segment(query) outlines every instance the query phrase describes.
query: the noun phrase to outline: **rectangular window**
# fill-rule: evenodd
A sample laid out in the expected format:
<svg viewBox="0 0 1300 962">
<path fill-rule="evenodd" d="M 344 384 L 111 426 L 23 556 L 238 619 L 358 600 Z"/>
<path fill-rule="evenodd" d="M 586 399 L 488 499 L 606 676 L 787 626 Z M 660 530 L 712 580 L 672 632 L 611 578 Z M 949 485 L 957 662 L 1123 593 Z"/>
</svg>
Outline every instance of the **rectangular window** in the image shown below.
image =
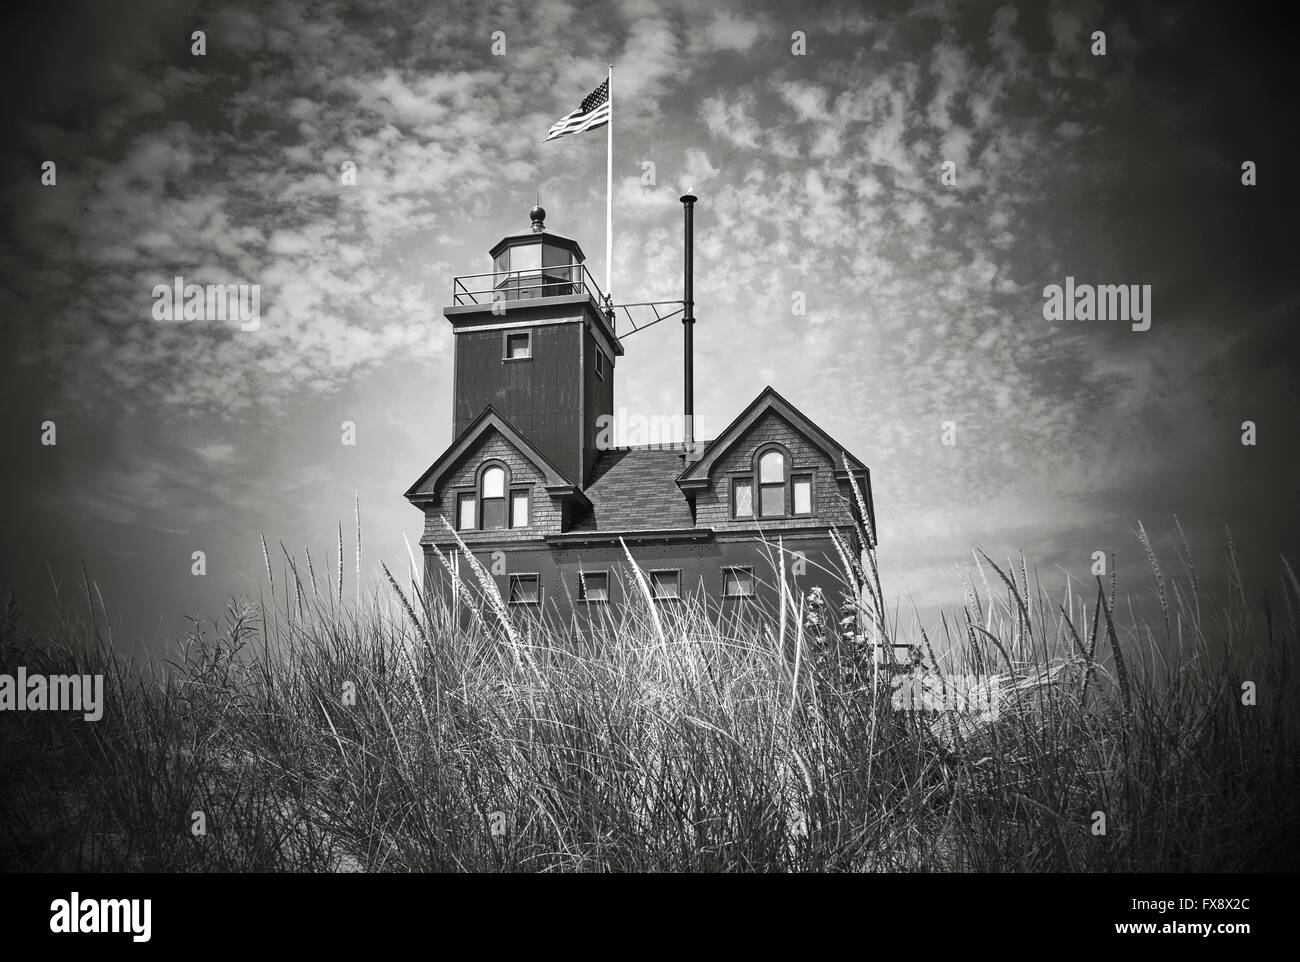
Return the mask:
<svg viewBox="0 0 1300 962">
<path fill-rule="evenodd" d="M 505 346 L 504 359 L 514 360 L 531 358 L 531 332 L 507 332 L 505 336 Z"/>
<path fill-rule="evenodd" d="M 578 594 L 581 601 L 588 602 L 609 602 L 609 576 L 607 571 L 586 571 L 579 574 Z"/>
<path fill-rule="evenodd" d="M 794 475 L 793 480 L 793 515 L 809 515 L 813 514 L 812 505 L 812 475 Z"/>
<path fill-rule="evenodd" d="M 754 595 L 753 569 L 748 567 L 728 567 L 723 569 L 723 596 L 729 598 L 750 597 Z"/>
<path fill-rule="evenodd" d="M 777 484 L 765 484 L 760 486 L 761 496 L 761 514 L 765 517 L 773 517 L 785 515 L 785 486 L 782 482 Z"/>
<path fill-rule="evenodd" d="M 679 598 L 680 578 L 680 570 L 653 570 L 648 573 L 652 597 L 656 599 L 672 599 Z"/>
<path fill-rule="evenodd" d="M 514 605 L 539 603 L 539 576 L 535 574 L 517 574 L 510 576 L 509 585 L 509 603 Z"/>
<path fill-rule="evenodd" d="M 527 527 L 529 523 L 528 506 L 528 493 L 524 491 L 513 491 L 511 501 L 511 528 L 518 528 Z"/>
<path fill-rule="evenodd" d="M 482 527 L 486 530 L 502 529 L 506 527 L 506 498 L 488 498 L 484 497 L 482 501 Z"/>
<path fill-rule="evenodd" d="M 473 492 L 465 492 L 457 495 L 457 530 L 473 530 L 475 526 L 475 497 Z"/>
<path fill-rule="evenodd" d="M 753 516 L 752 481 L 748 478 L 738 478 L 732 480 L 733 504 L 733 516 L 739 518 L 749 518 Z"/>
<path fill-rule="evenodd" d="M 604 353 L 597 348 L 595 360 L 595 372 L 599 378 L 605 379 L 605 363 L 606 361 Z"/>
<path fill-rule="evenodd" d="M 541 244 L 534 243 L 514 246 L 510 250 L 511 268 L 518 272 L 538 272 L 542 266 L 541 251 Z"/>
<path fill-rule="evenodd" d="M 566 276 L 563 268 L 567 268 L 572 262 L 572 255 L 570 250 L 548 243 L 542 246 L 542 267 L 550 269 L 546 273 Z M 559 271 L 553 270 L 560 267 Z"/>
</svg>

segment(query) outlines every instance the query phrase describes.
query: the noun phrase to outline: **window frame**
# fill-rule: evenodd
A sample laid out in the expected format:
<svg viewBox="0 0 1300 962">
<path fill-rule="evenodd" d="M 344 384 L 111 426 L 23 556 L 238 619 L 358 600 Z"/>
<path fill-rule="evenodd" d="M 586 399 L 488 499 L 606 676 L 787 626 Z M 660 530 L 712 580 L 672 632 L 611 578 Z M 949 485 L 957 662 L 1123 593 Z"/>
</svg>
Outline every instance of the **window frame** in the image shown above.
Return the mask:
<svg viewBox="0 0 1300 962">
<path fill-rule="evenodd" d="M 590 570 L 580 569 L 578 573 L 578 595 L 577 600 L 582 604 L 609 604 L 611 600 L 611 585 L 610 572 L 608 568 L 600 568 Z M 605 598 L 592 598 L 586 597 L 586 578 L 591 575 L 596 575 L 605 579 Z"/>
<path fill-rule="evenodd" d="M 757 594 L 756 584 L 753 565 L 723 565 L 722 570 L 722 580 L 720 596 L 724 599 L 731 600 L 753 599 Z M 734 571 L 745 571 L 749 577 L 749 593 L 727 593 L 727 573 Z"/>
<path fill-rule="evenodd" d="M 651 599 L 655 601 L 682 601 L 682 585 L 681 568 L 658 568 L 646 570 L 647 584 L 650 589 Z M 656 592 L 654 575 L 672 573 L 676 579 L 676 595 L 661 595 Z"/>
<path fill-rule="evenodd" d="M 499 459 L 491 458 L 483 462 L 478 468 L 475 486 L 476 502 L 476 531 L 510 531 L 511 495 L 512 479 L 509 465 Z M 484 494 L 484 482 L 488 471 L 496 467 L 503 471 L 502 497 L 488 499 Z M 499 527 L 489 527 L 485 525 L 486 518 L 485 503 L 490 500 L 503 502 L 504 523 Z"/>
<path fill-rule="evenodd" d="M 519 243 L 510 244 L 508 248 L 510 255 L 510 271 L 520 277 L 541 274 L 543 266 L 543 260 L 542 243 L 530 240 L 526 240 Z M 527 263 L 520 262 L 525 259 Z"/>
<path fill-rule="evenodd" d="M 506 602 L 508 606 L 540 606 L 542 602 L 543 587 L 539 572 L 512 572 L 507 575 L 507 585 Z M 516 582 L 524 578 L 534 579 L 536 586 L 536 600 L 515 600 L 513 587 Z"/>
<path fill-rule="evenodd" d="M 451 489 L 455 507 L 455 525 L 457 531 L 473 531 L 478 530 L 478 495 L 477 486 L 473 487 L 460 487 Z M 472 523 L 468 527 L 462 526 L 462 519 L 461 504 L 464 499 L 468 499 L 469 503 L 473 505 L 473 512 Z"/>
<path fill-rule="evenodd" d="M 797 464 L 790 450 L 780 442 L 765 442 L 753 450 L 748 470 L 731 472 L 729 498 L 729 519 L 738 522 L 750 521 L 755 522 L 814 518 L 818 516 L 817 501 L 817 465 Z M 774 451 L 783 457 L 784 482 L 779 482 L 782 489 L 782 512 L 778 514 L 767 514 L 762 512 L 762 495 L 764 488 L 775 488 L 778 482 L 769 482 L 766 486 L 760 482 L 760 468 L 763 457 Z M 747 483 L 750 489 L 753 515 L 741 515 L 736 512 L 736 486 Z M 794 492 L 796 480 L 802 481 L 806 479 L 809 484 L 809 512 L 796 512 Z"/>
<path fill-rule="evenodd" d="M 531 489 L 523 486 L 507 487 L 507 530 L 523 530 L 531 526 Z M 525 501 L 525 523 L 521 525 L 516 523 L 516 505 L 515 498 L 521 495 Z"/>
<path fill-rule="evenodd" d="M 603 351 L 598 346 L 595 350 L 596 354 L 595 361 L 595 372 L 597 377 L 602 380 L 606 380 L 606 370 L 608 362 Z"/>
<path fill-rule="evenodd" d="M 528 361 L 533 360 L 531 330 L 525 329 L 507 329 L 502 331 L 502 362 L 511 362 Z M 510 356 L 510 338 L 520 336 L 526 338 L 527 353 L 519 356 Z"/>
<path fill-rule="evenodd" d="M 760 519 L 767 518 L 773 519 L 790 517 L 790 496 L 791 464 L 792 460 L 788 451 L 784 446 L 774 443 L 766 443 L 756 449 L 753 458 L 753 486 L 757 494 L 755 517 Z M 763 460 L 773 454 L 780 455 L 782 479 L 778 482 L 763 482 L 761 470 Z M 764 510 L 763 495 L 765 491 L 780 486 L 782 503 L 780 513 L 769 513 Z"/>
<path fill-rule="evenodd" d="M 754 505 L 753 498 L 753 477 L 749 474 L 738 474 L 731 477 L 730 482 L 730 512 L 732 520 L 745 520 L 752 521 L 757 518 L 753 510 Z M 741 515 L 737 512 L 736 501 L 736 488 L 738 483 L 748 484 L 750 492 L 750 513 L 746 515 Z"/>
<path fill-rule="evenodd" d="M 815 473 L 809 470 L 790 473 L 790 491 L 789 495 L 790 517 L 812 517 L 816 515 L 816 486 Z M 798 511 L 795 496 L 795 483 L 807 479 L 809 492 L 808 511 L 804 512 Z"/>
</svg>

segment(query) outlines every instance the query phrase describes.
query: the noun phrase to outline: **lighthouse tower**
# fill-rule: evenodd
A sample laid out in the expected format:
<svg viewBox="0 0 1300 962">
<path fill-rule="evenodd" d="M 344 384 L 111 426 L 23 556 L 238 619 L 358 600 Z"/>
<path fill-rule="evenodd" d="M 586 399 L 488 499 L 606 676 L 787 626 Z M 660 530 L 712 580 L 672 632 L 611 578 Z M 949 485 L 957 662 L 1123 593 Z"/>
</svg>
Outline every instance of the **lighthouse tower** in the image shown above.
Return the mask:
<svg viewBox="0 0 1300 962">
<path fill-rule="evenodd" d="M 545 229 L 545 209 L 536 205 L 529 213 L 531 225 L 527 231 L 506 236 L 491 248 L 492 271 L 455 278 L 451 303 L 443 312 L 455 332 L 452 436 L 459 436 L 489 405 L 531 440 L 562 472 L 582 487 L 589 481 L 597 453 L 598 417 L 613 414 L 615 360 L 624 354 L 602 295 L 586 268 L 583 250 L 576 241 Z"/>
</svg>

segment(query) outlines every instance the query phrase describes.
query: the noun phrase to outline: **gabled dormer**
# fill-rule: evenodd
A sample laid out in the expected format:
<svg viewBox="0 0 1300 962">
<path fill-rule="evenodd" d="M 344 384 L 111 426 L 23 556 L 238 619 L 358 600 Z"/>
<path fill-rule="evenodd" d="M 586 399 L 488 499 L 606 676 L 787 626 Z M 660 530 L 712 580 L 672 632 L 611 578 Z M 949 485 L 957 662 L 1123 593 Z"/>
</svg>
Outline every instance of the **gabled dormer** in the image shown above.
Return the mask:
<svg viewBox="0 0 1300 962">
<path fill-rule="evenodd" d="M 693 501 L 697 525 L 706 525 L 716 529 L 789 528 L 852 525 L 854 521 L 867 520 L 866 529 L 874 534 L 875 524 L 869 469 L 791 403 L 769 386 L 687 466 L 677 479 L 677 487 Z M 857 504 L 859 493 L 867 512 L 864 520 Z"/>
<path fill-rule="evenodd" d="M 577 485 L 507 419 L 488 406 L 406 492 L 406 499 L 426 512 L 426 539 L 445 542 L 449 538 L 443 519 L 466 541 L 527 539 L 561 533 L 571 518 L 589 512 L 592 505 Z"/>
</svg>

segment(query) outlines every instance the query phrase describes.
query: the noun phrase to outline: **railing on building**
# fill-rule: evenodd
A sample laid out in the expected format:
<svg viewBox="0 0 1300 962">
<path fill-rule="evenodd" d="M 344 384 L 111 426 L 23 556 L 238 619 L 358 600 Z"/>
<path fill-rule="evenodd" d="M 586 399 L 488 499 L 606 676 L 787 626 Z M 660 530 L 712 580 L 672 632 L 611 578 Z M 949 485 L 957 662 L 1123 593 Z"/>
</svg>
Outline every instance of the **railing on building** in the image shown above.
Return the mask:
<svg viewBox="0 0 1300 962">
<path fill-rule="evenodd" d="M 582 264 L 574 264 L 521 270 L 492 272 L 458 276 L 453 279 L 453 304 L 458 306 L 477 305 L 490 305 L 495 301 L 515 301 L 557 296 L 588 295 L 595 306 L 609 318 L 614 329 L 626 331 L 620 337 L 635 333 L 658 322 L 680 316 L 684 310 L 684 302 L 679 300 L 634 302 L 623 304 L 609 304 L 592 276 Z"/>
<path fill-rule="evenodd" d="M 492 272 L 459 276 L 453 279 L 453 305 L 489 305 L 498 300 L 512 301 L 557 296 L 589 295 L 602 312 L 606 308 L 604 296 L 583 263 L 521 270 Z"/>
</svg>

